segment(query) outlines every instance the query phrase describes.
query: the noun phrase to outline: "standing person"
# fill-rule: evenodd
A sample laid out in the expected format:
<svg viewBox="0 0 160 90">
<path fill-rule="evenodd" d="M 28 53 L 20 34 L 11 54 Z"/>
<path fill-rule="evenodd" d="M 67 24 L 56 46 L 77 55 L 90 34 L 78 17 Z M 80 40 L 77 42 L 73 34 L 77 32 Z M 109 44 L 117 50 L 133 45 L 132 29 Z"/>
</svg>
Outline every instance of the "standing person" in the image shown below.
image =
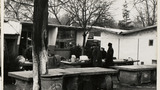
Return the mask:
<svg viewBox="0 0 160 90">
<path fill-rule="evenodd" d="M 92 53 L 92 57 L 93 61 L 92 59 L 92 65 L 96 67 L 97 66 L 102 66 L 102 57 L 101 59 L 102 55 L 101 57 L 100 47 L 96 44 L 94 44 Z"/>
<path fill-rule="evenodd" d="M 97 57 L 98 62 L 98 66 L 101 67 L 102 67 L 102 54 L 100 50 L 100 46 L 98 46 L 98 59 Z"/>
<path fill-rule="evenodd" d="M 105 59 L 106 57 L 106 53 L 107 53 L 103 47 L 101 47 L 101 49 L 102 59 Z"/>
<path fill-rule="evenodd" d="M 114 65 L 113 61 L 113 57 L 114 51 L 112 47 L 112 43 L 108 43 L 108 48 L 106 56 L 105 65 L 105 67 L 113 66 Z"/>
<path fill-rule="evenodd" d="M 103 47 L 101 47 L 101 52 L 102 60 L 102 66 L 104 66 L 104 63 L 103 62 L 105 62 L 106 56 L 107 53 Z"/>
</svg>

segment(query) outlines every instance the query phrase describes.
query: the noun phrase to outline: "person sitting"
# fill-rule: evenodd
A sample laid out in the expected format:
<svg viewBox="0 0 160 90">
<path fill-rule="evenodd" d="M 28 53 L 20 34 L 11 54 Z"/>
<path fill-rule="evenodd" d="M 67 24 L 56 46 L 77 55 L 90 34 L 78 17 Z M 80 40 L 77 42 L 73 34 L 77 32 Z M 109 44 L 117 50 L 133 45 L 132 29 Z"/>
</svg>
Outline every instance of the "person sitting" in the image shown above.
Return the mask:
<svg viewBox="0 0 160 90">
<path fill-rule="evenodd" d="M 16 59 L 16 61 L 17 61 L 19 65 L 17 66 L 19 66 L 19 70 L 24 70 L 23 64 L 25 63 L 25 59 L 24 56 L 20 55 L 18 55 Z"/>
</svg>

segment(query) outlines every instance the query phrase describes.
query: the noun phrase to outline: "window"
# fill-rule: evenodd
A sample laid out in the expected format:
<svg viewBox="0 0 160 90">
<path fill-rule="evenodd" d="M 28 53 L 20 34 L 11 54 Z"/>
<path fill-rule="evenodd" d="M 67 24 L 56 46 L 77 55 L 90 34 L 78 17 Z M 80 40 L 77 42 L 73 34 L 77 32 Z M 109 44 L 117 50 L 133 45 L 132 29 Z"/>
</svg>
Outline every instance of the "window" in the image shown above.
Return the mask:
<svg viewBox="0 0 160 90">
<path fill-rule="evenodd" d="M 101 32 L 99 31 L 95 32 L 94 31 L 94 36 L 101 36 Z"/>
<path fill-rule="evenodd" d="M 32 45 L 32 35 L 31 31 L 27 30 L 23 30 L 25 31 L 22 31 L 20 43 L 19 50 L 19 54 L 22 54 L 23 55 L 25 51 L 25 49 Z"/>
<path fill-rule="evenodd" d="M 100 37 L 101 36 L 101 32 L 90 32 L 89 35 L 88 39 L 94 39 L 94 36 L 96 36 Z"/>
<path fill-rule="evenodd" d="M 149 46 L 153 46 L 153 40 L 149 40 Z"/>
<path fill-rule="evenodd" d="M 64 30 L 60 29 L 58 32 L 58 34 L 56 44 L 56 48 L 61 49 L 69 49 L 74 45 L 76 44 L 76 35 L 75 37 L 76 33 L 74 30 Z"/>
<path fill-rule="evenodd" d="M 92 32 L 90 32 L 88 38 L 89 39 L 94 39 L 94 33 Z"/>
</svg>

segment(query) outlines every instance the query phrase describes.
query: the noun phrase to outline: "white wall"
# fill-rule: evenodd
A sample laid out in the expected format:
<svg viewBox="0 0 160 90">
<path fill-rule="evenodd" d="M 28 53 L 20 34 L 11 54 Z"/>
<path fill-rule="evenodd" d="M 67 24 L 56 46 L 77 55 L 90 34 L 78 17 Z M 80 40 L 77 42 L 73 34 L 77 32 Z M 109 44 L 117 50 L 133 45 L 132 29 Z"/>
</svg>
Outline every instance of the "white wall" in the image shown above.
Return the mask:
<svg viewBox="0 0 160 90">
<path fill-rule="evenodd" d="M 22 24 L 19 22 L 11 21 L 7 21 L 9 22 L 5 22 L 3 28 L 4 26 L 4 34 L 8 34 L 13 35 L 11 34 L 15 35 L 13 34 L 19 34 L 17 42 L 17 46 L 18 45 L 20 44 L 20 40 L 22 29 Z"/>
<path fill-rule="evenodd" d="M 108 44 L 109 42 L 112 43 L 112 46 L 114 50 L 114 58 L 115 56 L 118 60 L 119 56 L 119 36 L 116 35 L 111 33 L 106 32 L 102 32 L 101 35 L 101 47 L 104 47 L 107 52 L 108 48 Z"/>
<path fill-rule="evenodd" d="M 58 33 L 58 27 L 56 27 L 50 30 L 49 31 L 48 44 L 49 45 L 53 45 L 51 46 L 55 45 L 54 46 L 56 45 L 56 41 Z"/>
<path fill-rule="evenodd" d="M 105 51 L 109 50 L 108 49 L 108 43 L 111 42 L 112 44 L 112 46 L 114 50 L 114 57 L 118 58 L 118 51 L 119 53 L 118 46 L 118 39 L 102 39 L 101 42 L 101 47 L 105 48 Z"/>
<path fill-rule="evenodd" d="M 137 60 L 137 59 L 141 61 L 139 62 L 144 62 L 144 64 L 152 64 L 152 60 L 155 59 L 156 59 L 156 46 L 157 48 L 156 43 L 157 45 L 156 38 L 156 32 L 157 34 L 156 30 L 149 30 L 151 31 L 147 30 L 149 31 L 144 31 L 132 34 L 125 35 L 121 36 L 123 35 L 118 35 L 106 32 L 102 32 L 101 35 L 101 46 L 105 48 L 106 52 L 108 48 L 108 42 L 111 42 L 113 46 L 114 52 L 114 57 L 115 57 L 119 59 L 125 59 L 129 57 L 130 57 Z M 153 46 L 149 46 L 149 40 L 151 39 L 155 40 L 153 42 Z"/>
<path fill-rule="evenodd" d="M 76 45 L 78 45 L 82 46 L 83 40 L 83 35 L 82 37 L 83 33 L 82 31 L 78 31 L 77 33 L 76 40 Z"/>
<path fill-rule="evenodd" d="M 143 35 L 143 37 L 140 37 L 139 42 L 139 60 L 143 61 L 145 65 L 146 64 L 151 64 L 153 59 L 157 60 L 157 52 L 156 54 L 157 50 L 156 52 L 157 48 L 157 42 L 156 35 L 156 31 L 152 31 L 154 32 L 150 32 L 147 34 Z M 153 46 L 149 46 L 149 40 L 152 39 L 153 41 Z"/>
<path fill-rule="evenodd" d="M 120 49 L 119 54 L 119 58 L 122 59 L 127 59 L 129 57 L 133 58 L 135 61 L 137 58 L 137 50 L 138 46 L 137 48 L 138 44 L 138 40 L 134 38 L 121 38 L 120 40 L 120 44 L 119 51 Z"/>
</svg>

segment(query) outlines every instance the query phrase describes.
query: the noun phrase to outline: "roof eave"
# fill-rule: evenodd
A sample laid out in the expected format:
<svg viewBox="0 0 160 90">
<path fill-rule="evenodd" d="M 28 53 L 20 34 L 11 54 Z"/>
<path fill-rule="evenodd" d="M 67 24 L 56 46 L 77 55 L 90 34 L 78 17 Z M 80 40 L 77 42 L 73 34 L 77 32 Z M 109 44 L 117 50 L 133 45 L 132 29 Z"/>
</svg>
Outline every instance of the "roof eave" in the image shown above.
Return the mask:
<svg viewBox="0 0 160 90">
<path fill-rule="evenodd" d="M 78 29 L 83 29 L 80 27 L 71 26 L 63 25 L 52 24 L 48 24 L 48 26 L 56 27 L 65 28 Z M 33 25 L 33 23 L 31 22 L 21 22 L 21 24 L 26 24 Z"/>
</svg>

